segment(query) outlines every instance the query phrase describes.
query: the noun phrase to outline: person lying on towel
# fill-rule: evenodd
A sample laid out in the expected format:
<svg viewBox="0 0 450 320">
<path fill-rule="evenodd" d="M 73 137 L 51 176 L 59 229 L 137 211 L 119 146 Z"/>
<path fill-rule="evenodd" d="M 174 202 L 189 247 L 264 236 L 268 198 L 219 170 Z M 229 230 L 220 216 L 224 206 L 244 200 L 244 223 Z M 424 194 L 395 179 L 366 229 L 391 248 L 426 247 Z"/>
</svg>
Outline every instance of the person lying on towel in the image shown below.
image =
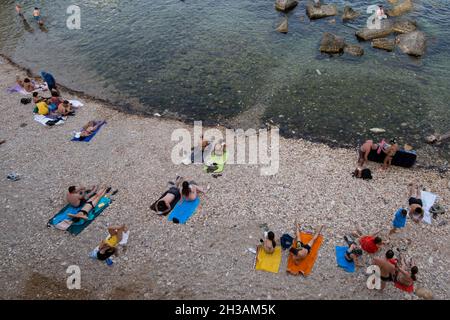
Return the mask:
<svg viewBox="0 0 450 320">
<path fill-rule="evenodd" d="M 299 224 L 296 221 L 296 248 L 291 247 L 289 251 L 292 255 L 294 259 L 294 263 L 297 265 L 303 260 L 307 257 L 310 252 L 312 247 L 319 236 L 323 228 L 323 225 L 321 226 L 320 227 L 314 235 L 312 239 L 307 244 L 303 244 L 301 241 L 301 236 Z"/>
<path fill-rule="evenodd" d="M 23 88 L 28 92 L 32 92 L 38 88 L 34 84 L 29 78 L 24 78 L 24 80 L 21 80 L 20 77 L 17 76 L 16 79 L 17 84 L 21 86 Z"/>
<path fill-rule="evenodd" d="M 109 188 L 104 188 L 100 190 L 85 203 L 81 209 L 77 214 L 68 214 L 68 216 L 73 220 L 71 221 L 76 222 L 80 221 L 80 219 L 86 220 L 90 219 L 88 217 L 89 212 L 94 209 L 100 200 L 103 196 L 107 196 L 109 195 L 111 191 L 111 187 L 107 187 Z M 116 191 L 112 192 L 115 193 Z"/>
<path fill-rule="evenodd" d="M 181 196 L 181 201 L 194 201 L 198 198 L 198 193 L 207 193 L 193 181 L 183 181 L 182 183 L 181 192 L 182 198 Z"/>
<path fill-rule="evenodd" d="M 262 247 L 265 252 L 269 254 L 273 253 L 275 250 L 276 244 L 274 232 L 270 231 L 266 233 L 265 234 L 265 239 L 260 239 L 261 244 L 259 245 L 257 246 L 259 247 L 263 246 Z"/>
<path fill-rule="evenodd" d="M 424 216 L 423 203 L 421 199 L 421 193 L 417 184 L 415 183 L 411 183 L 408 185 L 409 193 L 409 201 L 408 199 L 409 207 L 409 215 L 412 220 L 417 223 L 421 221 L 423 221 L 422 220 Z"/>
<path fill-rule="evenodd" d="M 363 267 L 364 265 L 360 263 L 358 259 L 362 256 L 363 252 L 362 250 L 353 239 L 349 236 L 344 236 L 344 240 L 348 243 L 348 248 L 345 253 L 344 257 L 346 261 L 350 262 L 354 262 L 355 266 L 359 267 Z"/>
<path fill-rule="evenodd" d="M 175 206 L 181 198 L 180 186 L 183 181 L 182 177 L 178 176 L 174 182 L 169 182 L 170 187 L 155 203 L 150 206 L 151 210 L 155 211 L 159 215 L 167 215 Z"/>
<path fill-rule="evenodd" d="M 95 132 L 99 127 L 105 123 L 105 121 L 90 121 L 85 125 L 84 125 L 82 130 L 79 134 L 78 132 L 75 137 L 81 139 L 81 140 L 89 136 Z"/>
<path fill-rule="evenodd" d="M 86 188 L 81 186 L 77 188 L 76 186 L 70 186 L 68 189 L 68 194 L 67 192 L 66 198 L 69 204 L 74 207 L 78 207 L 80 206 L 82 202 L 86 201 L 94 195 L 97 190 L 97 186 L 93 186 L 90 190 L 86 190 Z"/>
<path fill-rule="evenodd" d="M 414 281 L 418 281 L 416 275 L 419 271 L 418 267 L 413 264 L 412 258 L 407 264 L 404 258 L 403 256 L 401 260 L 398 264 L 397 263 L 396 270 L 395 282 L 407 287 L 413 285 Z"/>
</svg>

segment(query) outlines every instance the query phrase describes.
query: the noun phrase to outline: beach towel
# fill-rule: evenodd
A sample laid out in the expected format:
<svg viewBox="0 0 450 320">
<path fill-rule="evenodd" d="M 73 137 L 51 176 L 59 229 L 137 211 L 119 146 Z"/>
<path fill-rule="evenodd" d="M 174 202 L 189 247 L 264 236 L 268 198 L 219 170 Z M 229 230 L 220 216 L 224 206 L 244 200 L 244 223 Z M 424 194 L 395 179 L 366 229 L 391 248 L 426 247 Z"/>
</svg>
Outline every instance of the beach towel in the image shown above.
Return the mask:
<svg viewBox="0 0 450 320">
<path fill-rule="evenodd" d="M 42 78 L 46 83 L 49 90 L 56 89 L 56 82 L 52 74 L 42 71 L 41 70 L 41 74 L 40 72 Z"/>
<path fill-rule="evenodd" d="M 106 123 L 106 121 L 104 121 L 92 134 L 87 137 L 83 138 L 78 138 L 74 137 L 70 140 L 72 141 L 81 142 L 89 142 L 101 129 Z"/>
<path fill-rule="evenodd" d="M 297 265 L 294 263 L 294 259 L 291 253 L 289 253 L 287 269 L 287 272 L 291 274 L 296 275 L 302 274 L 302 275 L 306 276 L 310 274 L 317 258 L 319 249 L 323 241 L 323 236 L 319 234 L 319 236 L 312 247 L 310 252 L 306 258 Z M 302 243 L 306 244 L 313 238 L 313 234 L 301 232 L 301 239 Z M 292 247 L 296 247 L 296 242 L 295 240 Z"/>
<path fill-rule="evenodd" d="M 409 293 L 413 293 L 414 291 L 414 284 L 413 284 L 410 286 L 406 286 L 397 282 L 394 283 L 395 287 L 396 287 L 401 290 Z"/>
<path fill-rule="evenodd" d="M 211 173 L 222 173 L 224 169 L 225 164 L 228 158 L 228 156 L 227 152 L 223 152 L 223 154 L 222 155 L 218 155 L 212 154 L 211 155 L 208 161 L 208 164 L 213 165 L 214 163 L 217 167 L 218 168 Z M 204 171 L 207 171 L 209 166 L 207 165 L 204 166 Z"/>
<path fill-rule="evenodd" d="M 178 202 L 169 215 L 168 218 L 169 221 L 173 221 L 174 218 L 178 220 L 180 224 L 185 224 L 189 218 L 193 215 L 197 208 L 200 203 L 200 200 L 198 196 L 195 200 L 191 201 L 184 200 L 180 202 Z"/>
<path fill-rule="evenodd" d="M 84 105 L 83 103 L 78 100 L 68 100 L 69 103 L 73 105 L 72 106 L 76 108 L 83 107 Z"/>
<path fill-rule="evenodd" d="M 349 272 L 351 273 L 355 271 L 355 266 L 354 262 L 350 262 L 345 259 L 345 254 L 348 248 L 349 247 L 341 246 L 337 246 L 335 247 L 336 251 L 336 257 L 337 265 L 342 268 L 347 272 Z"/>
<path fill-rule="evenodd" d="M 58 119 L 47 117 L 43 115 L 35 115 L 34 118 L 34 120 L 46 126 L 56 125 L 60 125 L 64 124 L 64 120 L 63 120 L 59 118 L 59 121 L 55 121 L 58 120 Z"/>
<path fill-rule="evenodd" d="M 276 246 L 272 254 L 266 253 L 262 247 L 257 247 L 257 252 L 255 264 L 255 269 L 274 273 L 278 273 L 282 258 L 281 246 Z"/>
<path fill-rule="evenodd" d="M 18 84 L 17 84 L 13 87 L 7 88 L 7 92 L 11 94 L 14 93 L 19 93 L 25 95 L 31 95 L 31 92 L 26 91 L 23 87 Z"/>
<path fill-rule="evenodd" d="M 431 215 L 430 210 L 437 198 L 437 195 L 434 194 L 430 192 L 425 191 L 421 191 L 421 199 L 423 203 L 424 216 L 423 221 L 429 224 L 431 224 Z"/>
<path fill-rule="evenodd" d="M 96 207 L 88 213 L 88 220 L 81 219 L 77 222 L 72 222 L 66 231 L 74 235 L 78 235 L 80 233 L 99 215 L 108 207 L 111 201 L 108 197 L 102 197 Z M 68 214 L 74 214 L 78 213 L 82 206 L 78 207 L 74 207 L 70 205 L 67 205 L 48 221 L 48 226 L 52 226 L 54 227 L 65 220 L 70 220 Z"/>
</svg>

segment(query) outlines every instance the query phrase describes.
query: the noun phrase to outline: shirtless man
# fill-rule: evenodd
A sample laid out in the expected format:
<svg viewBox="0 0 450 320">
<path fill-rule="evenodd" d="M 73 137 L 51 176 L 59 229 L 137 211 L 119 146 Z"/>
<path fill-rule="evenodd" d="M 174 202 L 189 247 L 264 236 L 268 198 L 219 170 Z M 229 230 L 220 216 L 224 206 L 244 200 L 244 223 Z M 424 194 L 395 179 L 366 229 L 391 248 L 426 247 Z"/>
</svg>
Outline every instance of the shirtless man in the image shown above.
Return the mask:
<svg viewBox="0 0 450 320">
<path fill-rule="evenodd" d="M 67 116 L 73 114 L 74 112 L 72 106 L 69 102 L 70 101 L 64 100 L 63 102 L 58 105 L 57 109 L 57 113 L 63 116 Z"/>
<path fill-rule="evenodd" d="M 169 213 L 173 209 L 180 199 L 181 195 L 179 187 L 184 178 L 178 176 L 175 181 L 175 183 L 169 182 L 170 186 L 168 190 L 153 204 L 150 206 L 151 210 L 155 211 L 159 215 L 165 215 Z"/>
<path fill-rule="evenodd" d="M 74 186 L 70 186 L 68 189 L 68 192 L 66 196 L 68 203 L 74 207 L 76 207 L 80 206 L 81 202 L 87 200 L 93 196 L 97 190 L 97 186 L 93 186 L 88 192 L 85 187 L 80 187 L 78 188 Z"/>
<path fill-rule="evenodd" d="M 385 287 L 387 282 L 393 282 L 395 277 L 395 271 L 396 269 L 394 265 L 386 258 L 382 258 L 374 257 L 372 263 L 373 265 L 377 265 L 380 269 L 381 287 L 380 289 L 383 290 Z"/>
<path fill-rule="evenodd" d="M 301 241 L 301 235 L 299 225 L 296 221 L 296 248 L 292 248 L 289 250 L 292 255 L 294 259 L 294 263 L 297 265 L 303 260 L 307 257 L 310 252 L 312 247 L 319 236 L 323 228 L 323 225 L 319 227 L 319 228 L 312 238 L 307 244 L 303 244 Z"/>
<path fill-rule="evenodd" d="M 409 215 L 412 220 L 417 223 L 421 221 L 422 220 L 424 216 L 423 203 L 421 199 L 421 194 L 418 185 L 415 183 L 411 183 L 408 185 L 409 195 L 409 201 L 408 199 L 409 207 Z"/>
<path fill-rule="evenodd" d="M 386 157 L 385 157 L 382 169 L 384 170 L 388 169 L 391 164 L 392 160 L 396 153 L 399 149 L 399 147 L 395 138 L 394 138 L 390 140 L 390 144 L 391 143 L 387 148 L 388 149 L 382 150 L 386 153 Z"/>
<path fill-rule="evenodd" d="M 75 222 L 79 221 L 81 219 L 86 220 L 90 219 L 88 217 L 89 212 L 94 209 L 102 197 L 110 193 L 111 190 L 110 186 L 109 188 L 105 188 L 101 189 L 98 193 L 91 197 L 83 206 L 77 214 L 68 214 L 69 217 L 72 218 L 72 221 Z"/>
<path fill-rule="evenodd" d="M 368 160 L 368 156 L 371 150 L 375 150 L 377 149 L 377 145 L 373 143 L 373 140 L 368 140 L 364 142 L 364 143 L 360 148 L 358 154 L 359 154 L 358 161 L 358 167 L 363 167 L 366 161 L 367 162 Z"/>
</svg>

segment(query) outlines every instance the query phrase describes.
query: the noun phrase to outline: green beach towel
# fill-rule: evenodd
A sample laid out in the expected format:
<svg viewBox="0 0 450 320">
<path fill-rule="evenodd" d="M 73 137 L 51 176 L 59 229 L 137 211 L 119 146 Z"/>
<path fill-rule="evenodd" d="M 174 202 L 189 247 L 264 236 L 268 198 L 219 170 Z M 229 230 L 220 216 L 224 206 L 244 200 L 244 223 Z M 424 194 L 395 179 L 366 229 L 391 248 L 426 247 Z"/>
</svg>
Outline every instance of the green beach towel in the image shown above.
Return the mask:
<svg viewBox="0 0 450 320">
<path fill-rule="evenodd" d="M 228 158 L 228 155 L 226 151 L 224 151 L 222 155 L 219 155 L 211 154 L 209 161 L 209 163 L 214 164 L 216 164 L 217 168 L 215 171 L 211 172 L 212 173 L 219 173 L 223 172 L 225 164 Z M 209 166 L 207 165 L 204 166 L 204 171 L 207 172 Z"/>
</svg>

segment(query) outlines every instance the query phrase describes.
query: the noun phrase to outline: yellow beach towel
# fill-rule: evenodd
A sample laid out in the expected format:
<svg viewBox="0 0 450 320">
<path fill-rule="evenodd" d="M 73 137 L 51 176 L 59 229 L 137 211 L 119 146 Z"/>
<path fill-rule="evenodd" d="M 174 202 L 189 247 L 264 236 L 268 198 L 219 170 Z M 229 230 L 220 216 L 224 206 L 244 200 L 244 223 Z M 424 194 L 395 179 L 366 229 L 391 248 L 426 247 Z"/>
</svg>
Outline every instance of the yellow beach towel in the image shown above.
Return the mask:
<svg viewBox="0 0 450 320">
<path fill-rule="evenodd" d="M 257 252 L 255 267 L 256 270 L 260 270 L 269 272 L 278 273 L 281 262 L 282 256 L 281 248 L 280 246 L 276 246 L 274 252 L 270 254 L 266 253 L 262 247 L 258 247 Z"/>
</svg>

